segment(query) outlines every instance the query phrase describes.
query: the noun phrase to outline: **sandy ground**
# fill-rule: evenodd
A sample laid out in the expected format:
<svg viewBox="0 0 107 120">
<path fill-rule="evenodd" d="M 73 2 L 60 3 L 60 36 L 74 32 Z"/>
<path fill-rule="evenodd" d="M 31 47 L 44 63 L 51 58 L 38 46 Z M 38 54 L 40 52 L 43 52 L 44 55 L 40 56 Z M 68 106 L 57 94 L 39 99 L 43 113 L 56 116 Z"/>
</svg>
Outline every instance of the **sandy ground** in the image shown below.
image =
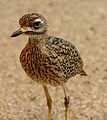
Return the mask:
<svg viewBox="0 0 107 120">
<path fill-rule="evenodd" d="M 72 120 L 72 116 L 71 109 L 73 109 L 75 116 L 75 120 L 107 120 L 107 0 L 45 0 L 0 0 L 0 62 L 0 120 L 47 120 L 47 110 L 46 101 L 44 93 L 42 86 L 35 83 L 28 78 L 22 69 L 19 60 L 19 55 L 21 51 L 25 45 L 27 41 L 27 36 L 22 36 L 15 38 L 10 38 L 11 33 L 16 30 L 19 26 L 18 21 L 20 17 L 26 13 L 35 12 L 39 12 L 47 18 L 49 25 L 49 34 L 57 36 L 72 42 L 76 46 L 80 52 L 84 62 L 84 70 L 88 73 L 88 77 L 83 77 L 77 76 L 68 81 L 68 83 L 66 84 L 69 96 L 70 96 L 71 100 L 69 111 L 69 120 Z M 61 87 L 52 88 L 54 87 L 49 86 L 50 93 L 52 97 L 53 101 L 53 112 L 52 116 L 53 120 L 64 120 L 64 110 L 63 99 L 64 95 Z"/>
</svg>

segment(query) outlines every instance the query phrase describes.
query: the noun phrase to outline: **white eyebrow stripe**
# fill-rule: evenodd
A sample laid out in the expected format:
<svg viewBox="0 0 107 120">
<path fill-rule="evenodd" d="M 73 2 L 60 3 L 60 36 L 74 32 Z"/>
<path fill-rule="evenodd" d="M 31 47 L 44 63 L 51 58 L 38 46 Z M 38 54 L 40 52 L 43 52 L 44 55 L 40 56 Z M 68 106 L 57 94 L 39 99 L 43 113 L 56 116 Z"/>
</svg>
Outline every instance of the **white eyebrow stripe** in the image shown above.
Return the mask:
<svg viewBox="0 0 107 120">
<path fill-rule="evenodd" d="M 35 22 L 40 21 L 42 23 L 44 22 L 39 18 L 35 20 Z"/>
</svg>

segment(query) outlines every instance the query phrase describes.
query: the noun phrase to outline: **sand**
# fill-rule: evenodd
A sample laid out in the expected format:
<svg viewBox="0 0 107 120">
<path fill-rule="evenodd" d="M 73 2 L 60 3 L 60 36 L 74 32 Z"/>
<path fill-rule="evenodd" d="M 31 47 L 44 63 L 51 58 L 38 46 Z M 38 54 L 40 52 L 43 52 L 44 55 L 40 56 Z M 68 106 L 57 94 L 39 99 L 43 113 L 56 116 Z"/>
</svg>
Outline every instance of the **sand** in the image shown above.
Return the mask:
<svg viewBox="0 0 107 120">
<path fill-rule="evenodd" d="M 74 120 L 107 120 L 107 1 L 105 0 L 52 0 L 9 0 L 0 0 L 0 62 L 0 120 L 47 120 L 47 108 L 45 96 L 42 86 L 38 84 L 33 82 L 30 78 L 27 77 L 20 64 L 19 60 L 19 56 L 21 51 L 24 47 L 27 42 L 27 36 L 22 36 L 15 38 L 11 38 L 10 36 L 15 30 L 19 28 L 18 19 L 26 13 L 37 12 L 45 16 L 47 19 L 49 26 L 49 34 L 59 37 L 69 41 L 76 46 L 79 51 L 84 62 L 84 69 L 87 73 L 88 77 L 75 76 L 75 77 L 70 79 L 66 84 L 67 90 L 71 100 L 69 110 L 69 120 L 72 120 L 72 109 L 74 112 L 75 117 Z M 63 91 L 61 87 L 54 87 L 48 86 L 49 90 L 53 100 L 52 120 L 64 120 L 64 108 L 63 101 L 64 95 Z"/>
</svg>

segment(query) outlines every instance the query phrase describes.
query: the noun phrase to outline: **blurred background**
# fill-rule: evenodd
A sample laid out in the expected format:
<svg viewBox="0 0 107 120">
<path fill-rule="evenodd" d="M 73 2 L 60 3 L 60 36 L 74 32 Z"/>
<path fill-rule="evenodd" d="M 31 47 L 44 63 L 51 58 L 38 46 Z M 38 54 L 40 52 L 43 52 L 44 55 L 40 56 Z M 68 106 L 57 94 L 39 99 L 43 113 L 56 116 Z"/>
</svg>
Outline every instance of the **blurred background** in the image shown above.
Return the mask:
<svg viewBox="0 0 107 120">
<path fill-rule="evenodd" d="M 71 104 L 69 108 L 69 120 L 71 120 L 71 109 L 73 109 L 75 116 L 75 120 L 107 120 L 107 0 L 45 0 L 0 0 L 0 120 L 47 120 L 47 110 L 46 101 L 44 93 L 42 86 L 35 83 L 28 78 L 22 69 L 19 60 L 19 56 L 21 51 L 27 43 L 28 36 L 22 36 L 15 38 L 10 37 L 15 30 L 19 28 L 18 20 L 25 14 L 28 13 L 37 12 L 43 15 L 47 19 L 49 26 L 49 34 L 59 37 L 69 41 L 76 46 L 79 51 L 84 62 L 84 69 L 87 73 L 89 77 L 84 77 L 76 76 L 70 79 L 66 85 L 67 87 L 68 93 L 71 99 Z M 61 87 L 53 87 L 49 86 L 50 93 L 52 97 L 53 101 L 53 112 L 52 116 L 53 120 L 64 120 L 64 110 L 63 99 L 64 95 Z"/>
</svg>

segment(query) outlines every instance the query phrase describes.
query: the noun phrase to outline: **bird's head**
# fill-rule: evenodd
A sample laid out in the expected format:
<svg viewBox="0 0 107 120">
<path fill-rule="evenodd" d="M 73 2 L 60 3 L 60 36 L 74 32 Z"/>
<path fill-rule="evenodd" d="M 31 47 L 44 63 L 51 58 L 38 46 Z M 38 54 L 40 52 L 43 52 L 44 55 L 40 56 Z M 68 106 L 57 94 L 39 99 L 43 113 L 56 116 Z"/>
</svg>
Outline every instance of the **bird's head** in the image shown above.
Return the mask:
<svg viewBox="0 0 107 120">
<path fill-rule="evenodd" d="M 20 27 L 20 29 L 19 29 L 12 34 L 11 37 L 15 37 L 22 34 L 32 35 L 45 33 L 47 30 L 47 22 L 45 18 L 41 15 L 36 13 L 32 13 L 30 14 L 26 14 L 22 17 L 21 17 L 19 21 Z"/>
</svg>

